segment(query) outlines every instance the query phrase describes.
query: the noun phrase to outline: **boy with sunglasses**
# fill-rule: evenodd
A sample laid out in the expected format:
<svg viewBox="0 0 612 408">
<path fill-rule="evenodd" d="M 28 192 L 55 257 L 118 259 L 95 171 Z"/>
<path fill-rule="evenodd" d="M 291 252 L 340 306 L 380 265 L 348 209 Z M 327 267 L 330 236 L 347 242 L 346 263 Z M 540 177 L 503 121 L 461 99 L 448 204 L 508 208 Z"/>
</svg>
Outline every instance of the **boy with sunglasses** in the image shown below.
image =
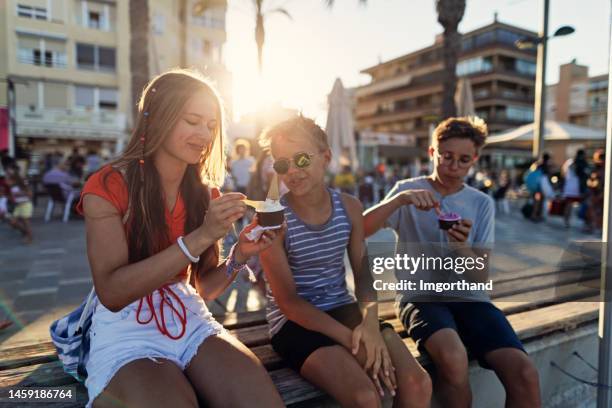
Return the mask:
<svg viewBox="0 0 612 408">
<path fill-rule="evenodd" d="M 470 168 L 476 161 L 487 134 L 486 124 L 478 118 L 450 118 L 437 125 L 428 154 L 435 164 L 431 175 L 399 181 L 381 203 L 365 212 L 365 236 L 370 236 L 383 227 L 391 227 L 398 235 L 397 254 L 417 257 L 463 259 L 488 259 L 494 240 L 494 203 L 490 197 L 463 182 Z M 405 291 L 397 294 L 397 313 L 407 331 L 422 351 L 427 351 L 436 366 L 437 378 L 437 394 L 443 407 L 470 407 L 472 399 L 468 374 L 468 354 L 478 359 L 482 367 L 495 370 L 506 390 L 506 407 L 540 407 L 538 373 L 504 314 L 492 304 L 486 292 L 455 289 L 441 293 L 433 291 Z M 488 268 L 485 261 L 484 267 L 466 271 L 457 267 L 421 267 L 411 272 L 414 278 L 432 282 L 488 282 Z M 446 231 L 441 229 L 438 221 L 440 213 L 457 213 L 462 219 Z"/>
<path fill-rule="evenodd" d="M 270 149 L 274 162 L 274 168 L 289 190 L 281 199 L 287 228 L 280 232 L 281 238 L 260 255 L 267 285 L 267 318 L 272 346 L 288 365 L 310 382 L 327 392 L 342 406 L 379 406 L 383 395 L 394 396 L 396 407 L 426 407 L 430 405 L 431 383 L 428 375 L 410 353 L 390 324 L 380 322 L 371 275 L 363 263 L 365 252 L 362 207 L 357 198 L 327 188 L 324 176 L 332 158 L 326 133 L 311 119 L 299 116 L 277 124 L 261 136 L 262 147 Z M 347 253 L 352 268 L 356 298 L 348 289 L 344 258 Z"/>
</svg>

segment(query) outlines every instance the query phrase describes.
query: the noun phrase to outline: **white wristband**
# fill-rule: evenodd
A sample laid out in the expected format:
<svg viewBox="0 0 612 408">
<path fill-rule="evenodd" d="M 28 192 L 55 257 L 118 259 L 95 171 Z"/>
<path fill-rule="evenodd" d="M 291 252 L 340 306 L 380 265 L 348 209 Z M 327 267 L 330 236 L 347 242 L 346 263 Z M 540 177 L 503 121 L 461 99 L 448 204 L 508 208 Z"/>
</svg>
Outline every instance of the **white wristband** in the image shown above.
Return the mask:
<svg viewBox="0 0 612 408">
<path fill-rule="evenodd" d="M 177 243 L 179 247 L 185 255 L 192 263 L 198 263 L 200 259 L 200 257 L 194 257 L 189 251 L 183 240 L 183 236 L 179 236 L 177 239 Z"/>
</svg>

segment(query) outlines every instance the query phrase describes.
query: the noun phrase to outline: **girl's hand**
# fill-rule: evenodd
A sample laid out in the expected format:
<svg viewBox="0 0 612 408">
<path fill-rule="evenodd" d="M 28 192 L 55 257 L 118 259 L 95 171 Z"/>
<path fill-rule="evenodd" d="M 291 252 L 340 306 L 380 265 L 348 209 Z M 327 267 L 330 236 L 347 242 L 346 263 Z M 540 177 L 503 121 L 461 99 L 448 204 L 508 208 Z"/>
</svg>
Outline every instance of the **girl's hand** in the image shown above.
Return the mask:
<svg viewBox="0 0 612 408">
<path fill-rule="evenodd" d="M 246 235 L 258 225 L 257 213 L 253 218 L 250 224 L 245 227 L 240 233 L 238 243 L 236 250 L 236 261 L 240 263 L 246 262 L 251 257 L 270 247 L 276 239 L 282 239 L 286 228 L 285 222 L 280 229 L 274 230 L 265 230 L 259 240 L 255 241 L 250 241 Z"/>
<path fill-rule="evenodd" d="M 213 241 L 217 241 L 225 236 L 235 222 L 244 216 L 247 208 L 243 201 L 245 197 L 242 193 L 228 193 L 220 197 L 211 199 L 208 210 L 205 216 L 204 221 L 199 228 L 202 233 L 208 238 Z"/>
<path fill-rule="evenodd" d="M 366 353 L 366 360 L 363 367 L 365 371 L 369 373 L 373 381 L 381 396 L 384 397 L 384 391 L 380 381 L 381 376 L 385 386 L 394 397 L 395 395 L 396 384 L 395 369 L 393 366 L 385 343 L 380 331 L 378 324 L 367 325 L 364 321 L 353 330 L 352 353 L 356 356 L 362 343 Z"/>
</svg>

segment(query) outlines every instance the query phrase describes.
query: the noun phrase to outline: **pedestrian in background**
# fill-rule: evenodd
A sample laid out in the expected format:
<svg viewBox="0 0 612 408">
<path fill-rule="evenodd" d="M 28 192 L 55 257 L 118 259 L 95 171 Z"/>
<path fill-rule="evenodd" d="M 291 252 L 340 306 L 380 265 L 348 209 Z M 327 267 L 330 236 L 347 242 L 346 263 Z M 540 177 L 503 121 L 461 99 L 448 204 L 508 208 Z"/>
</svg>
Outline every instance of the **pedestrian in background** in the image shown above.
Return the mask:
<svg viewBox="0 0 612 408">
<path fill-rule="evenodd" d="M 23 242 L 25 244 L 29 244 L 33 242 L 33 237 L 30 222 L 33 211 L 33 207 L 31 199 L 32 194 L 24 179 L 20 177 L 18 173 L 14 172 L 8 174 L 6 180 L 9 187 L 14 206 L 11 216 L 9 221 L 12 227 L 20 231 L 24 237 Z"/>
<path fill-rule="evenodd" d="M 252 170 L 255 164 L 255 159 L 250 154 L 250 146 L 248 142 L 244 140 L 241 140 L 236 143 L 235 150 L 235 158 L 230 163 L 231 174 L 234 180 L 235 191 L 246 194 L 250 179 Z"/>
<path fill-rule="evenodd" d="M 581 149 L 576 152 L 575 157 L 566 160 L 562 167 L 561 172 L 563 179 L 563 188 L 562 190 L 564 219 L 566 228 L 569 228 L 572 211 L 575 203 L 582 203 L 586 190 L 588 174 L 587 172 L 588 164 L 585 158 L 585 151 Z"/>
</svg>

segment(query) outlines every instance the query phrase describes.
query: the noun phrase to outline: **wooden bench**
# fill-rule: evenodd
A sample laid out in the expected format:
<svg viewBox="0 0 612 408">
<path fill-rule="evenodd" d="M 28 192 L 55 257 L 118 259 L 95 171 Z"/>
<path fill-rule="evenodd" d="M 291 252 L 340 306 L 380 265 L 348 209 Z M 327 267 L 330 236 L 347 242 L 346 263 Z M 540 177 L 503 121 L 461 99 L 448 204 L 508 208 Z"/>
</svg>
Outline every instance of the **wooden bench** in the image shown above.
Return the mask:
<svg viewBox="0 0 612 408">
<path fill-rule="evenodd" d="M 593 273 L 579 273 L 571 270 L 554 273 L 544 270 L 534 275 L 521 272 L 500 276 L 495 283 L 494 303 L 505 313 L 521 340 L 526 344 L 561 331 L 568 331 L 594 322 L 598 319 L 599 299 L 598 279 Z M 230 332 L 251 349 L 265 366 L 287 405 L 317 405 L 322 398 L 326 398 L 322 392 L 311 385 L 286 366 L 270 345 L 264 311 L 238 314 L 229 314 L 218 318 Z M 63 371 L 51 341 L 34 344 L 27 344 L 0 350 L 0 389 L 6 387 L 77 386 L 77 403 L 57 403 L 52 406 L 71 407 L 83 406 L 87 400 L 86 389 Z M 402 337 L 406 345 L 415 357 L 427 367 L 427 357 L 420 355 L 413 341 L 407 337 L 401 323 L 395 316 L 392 302 L 380 303 L 380 316 L 391 324 Z M 31 407 L 38 406 L 31 402 Z"/>
</svg>

